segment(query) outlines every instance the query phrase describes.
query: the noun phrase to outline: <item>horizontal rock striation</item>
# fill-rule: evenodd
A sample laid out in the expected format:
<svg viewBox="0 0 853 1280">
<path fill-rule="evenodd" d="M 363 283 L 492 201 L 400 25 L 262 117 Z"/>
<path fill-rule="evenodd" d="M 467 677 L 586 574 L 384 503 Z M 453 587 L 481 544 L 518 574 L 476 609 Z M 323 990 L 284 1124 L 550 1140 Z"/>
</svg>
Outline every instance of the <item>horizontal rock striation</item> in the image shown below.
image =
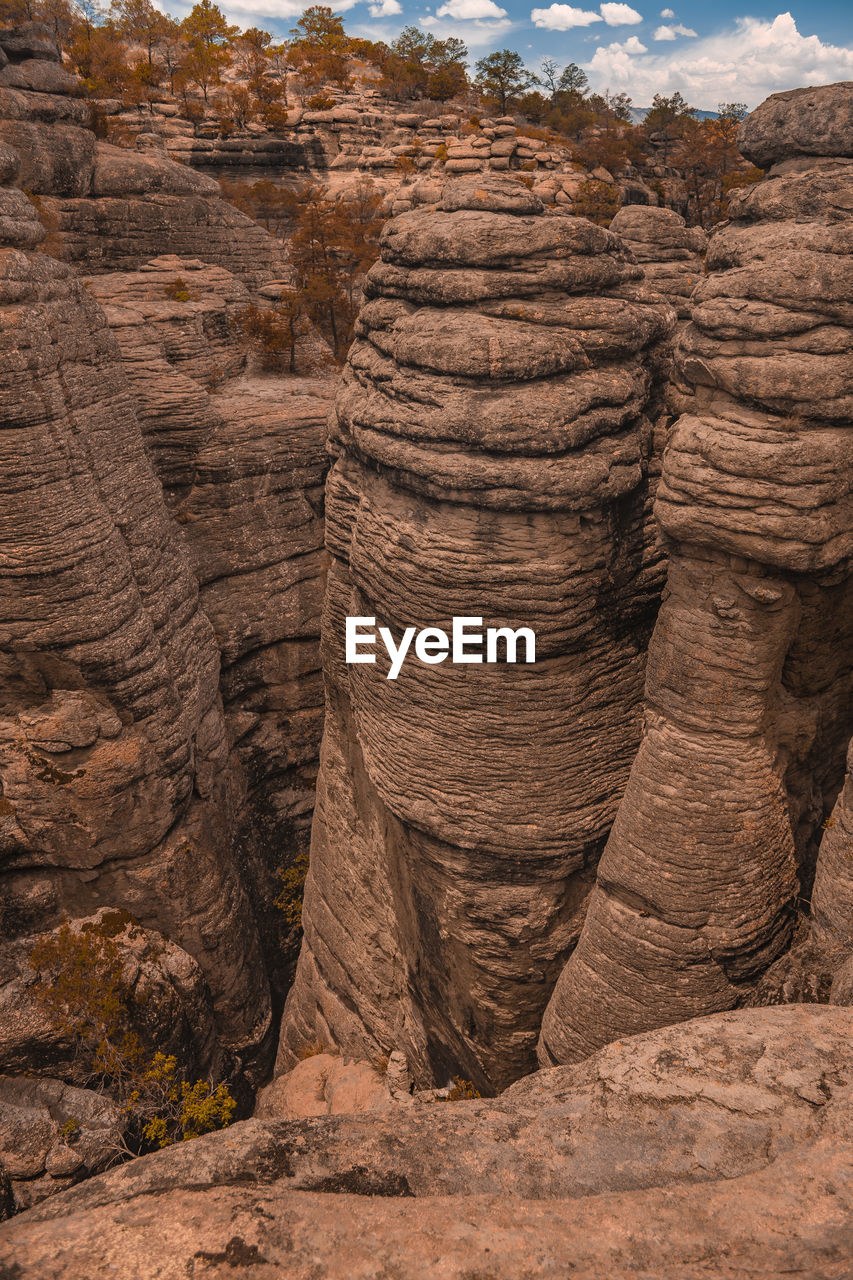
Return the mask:
<svg viewBox="0 0 853 1280">
<path fill-rule="evenodd" d="M 84 286 L 102 304 L 136 402 L 146 450 L 163 485 L 167 508 L 178 525 L 200 589 L 200 606 L 211 623 L 220 655 L 220 681 L 228 738 L 241 765 L 247 788 L 236 836 L 244 878 L 263 934 L 265 958 L 281 1001 L 292 973 L 298 941 L 298 929 L 274 903 L 282 888 L 279 872 L 307 854 L 323 713 L 319 647 L 320 618 L 326 566 L 323 520 L 323 486 L 327 468 L 326 419 L 334 390 L 331 378 L 249 377 L 238 319 L 251 298 L 245 285 L 232 274 L 197 260 L 168 256 L 153 260 L 136 273 L 114 272 L 88 278 Z"/>
<path fill-rule="evenodd" d="M 47 28 L 28 24 L 0 32 L 8 64 L 0 69 L 0 229 L 4 243 L 30 248 L 45 237 L 32 227 L 40 221 L 49 233 L 49 251 L 55 256 L 84 266 L 88 272 L 135 268 L 160 253 L 197 257 L 234 272 L 253 287 L 284 273 L 284 252 L 282 244 L 243 214 L 219 199 L 219 185 L 211 178 L 174 162 L 163 152 L 135 152 L 114 146 L 94 137 L 91 106 L 78 95 L 78 82 L 59 65 L 59 52 Z M 21 190 L 6 193 L 3 182 L 15 183 Z"/>
<path fill-rule="evenodd" d="M 761 975 L 790 945 L 798 898 L 808 899 L 822 827 L 839 791 L 853 715 L 853 455 L 850 445 L 853 314 L 850 307 L 853 170 L 849 86 L 839 85 L 771 98 L 744 124 L 740 143 L 747 158 L 772 166 L 767 180 L 731 197 L 731 220 L 711 237 L 707 277 L 693 296 L 693 320 L 680 337 L 676 358 L 680 376 L 694 388 L 694 406 L 671 430 L 655 511 L 671 552 L 668 588 L 650 649 L 646 697 L 646 731 L 598 875 L 581 941 L 561 976 L 543 1022 L 540 1056 L 544 1063 L 573 1061 L 617 1036 L 744 1002 Z M 839 861 L 829 838 L 820 901 Z M 817 102 L 814 119 L 800 111 L 805 100 Z"/>
<path fill-rule="evenodd" d="M 538 1072 L 495 1100 L 415 1105 L 398 1111 L 275 1123 L 254 1120 L 113 1170 L 15 1219 L 0 1236 L 0 1265 L 25 1268 L 31 1280 L 63 1280 L 133 1264 L 138 1280 L 174 1280 L 201 1272 L 266 1280 L 279 1275 L 438 1275 L 453 1280 L 484 1274 L 497 1280 L 655 1276 L 667 1280 L 797 1274 L 840 1280 L 849 1272 L 853 1196 L 849 1062 L 852 1011 L 810 1006 L 723 1014 L 633 1038 L 609 1047 L 578 1066 Z"/>
<path fill-rule="evenodd" d="M 690 297 L 704 275 L 704 256 L 707 249 L 707 235 L 700 227 L 686 227 L 682 217 L 672 209 L 627 205 L 618 211 L 610 224 L 610 229 L 618 234 L 643 268 L 646 280 L 655 290 L 666 296 L 675 308 L 681 321 L 690 320 Z"/>
<path fill-rule="evenodd" d="M 27 996 L 33 976 L 26 963 L 30 942 L 65 916 L 82 918 L 101 906 L 120 908 L 169 939 L 197 962 L 213 1000 L 218 1047 L 251 1064 L 270 1032 L 270 999 L 256 923 L 235 864 L 231 835 L 243 791 L 233 760 L 219 690 L 219 654 L 210 621 L 199 607 L 197 582 L 143 445 L 133 401 L 104 313 L 67 267 L 41 254 L 30 259 L 14 249 L 0 249 L 0 431 L 2 503 L 0 507 L 0 672 L 0 864 L 3 917 L 3 1068 L 48 1067 L 58 1047 L 55 1029 L 38 1016 Z M 198 1012 L 199 1051 L 204 1058 L 204 1017 Z"/>
<path fill-rule="evenodd" d="M 488 1089 L 504 1084 L 529 1068 L 542 1008 L 580 928 L 587 888 L 637 744 L 647 636 L 657 607 L 662 562 L 644 518 L 650 425 L 643 411 L 650 393 L 649 350 L 669 332 L 675 316 L 662 299 L 636 283 L 640 273 L 616 236 L 581 219 L 543 215 L 541 203 L 520 184 L 496 178 L 449 184 L 439 206 L 406 213 L 387 226 L 331 421 L 334 463 L 327 489 L 327 540 L 332 559 L 323 620 L 327 711 L 299 967 L 284 1019 L 278 1071 L 292 1066 L 302 1046 L 315 1040 L 363 1059 L 403 1051 L 418 1085 L 443 1084 L 456 1070 Z M 485 626 L 529 626 L 537 632 L 536 664 L 427 666 L 412 658 L 392 682 L 384 655 L 373 666 L 344 664 L 344 619 L 346 615 L 374 616 L 398 637 L 405 626 L 449 626 L 453 616 L 483 616 Z"/>
</svg>

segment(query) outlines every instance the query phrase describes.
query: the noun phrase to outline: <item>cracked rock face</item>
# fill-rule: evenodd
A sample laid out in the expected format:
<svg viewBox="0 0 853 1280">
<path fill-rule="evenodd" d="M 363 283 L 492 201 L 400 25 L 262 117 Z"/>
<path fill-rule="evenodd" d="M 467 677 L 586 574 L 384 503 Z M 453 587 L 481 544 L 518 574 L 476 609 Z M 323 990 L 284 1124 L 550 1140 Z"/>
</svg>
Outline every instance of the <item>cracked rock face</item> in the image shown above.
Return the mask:
<svg viewBox="0 0 853 1280">
<path fill-rule="evenodd" d="M 771 98 L 745 123 L 741 137 L 746 156 L 760 164 L 779 159 L 766 180 L 731 199 L 731 221 L 713 234 L 707 256 L 708 275 L 693 296 L 693 323 L 682 333 L 675 356 L 681 379 L 693 386 L 693 407 L 672 428 L 655 508 L 671 557 L 667 590 L 650 649 L 646 696 L 646 731 L 604 856 L 580 941 L 561 977 L 542 1023 L 541 1062 L 572 1062 L 617 1036 L 741 1003 L 790 943 L 798 898 L 808 900 L 823 823 L 827 823 L 816 909 L 827 919 L 836 882 L 840 904 L 849 884 L 849 792 L 830 816 L 842 779 L 853 714 L 853 453 L 851 446 L 853 168 L 849 86 L 837 85 Z M 799 94 L 820 107 L 820 122 L 794 123 Z"/>
<path fill-rule="evenodd" d="M 666 1280 L 800 1274 L 843 1280 L 849 1269 L 853 1199 L 849 1050 L 853 1016 L 850 1009 L 790 1006 L 721 1014 L 627 1039 L 575 1066 L 537 1072 L 493 1100 L 415 1105 L 393 1111 L 282 1122 L 252 1120 L 115 1169 L 15 1219 L 0 1236 L 0 1260 L 12 1271 L 25 1264 L 28 1280 L 63 1280 L 133 1264 L 138 1280 L 211 1274 L 231 1277 L 324 1276 L 436 1275 L 453 1280 L 484 1274 L 497 1280 L 655 1276 Z"/>
<path fill-rule="evenodd" d="M 581 219 L 552 215 L 522 185 L 495 178 L 448 185 L 439 206 L 406 213 L 387 226 L 337 400 L 332 426 L 333 467 L 327 488 L 327 542 L 332 558 L 323 622 L 327 712 L 299 968 L 284 1019 L 278 1070 L 292 1067 L 301 1046 L 314 1040 L 364 1059 L 403 1049 L 418 1085 L 444 1082 L 455 1071 L 491 1089 L 529 1070 L 541 1012 L 560 967 L 578 935 L 589 881 L 637 744 L 646 641 L 657 604 L 662 565 L 646 516 L 650 425 L 643 411 L 650 393 L 649 348 L 668 333 L 675 316 L 659 296 L 645 290 L 618 237 Z M 397 637 L 406 625 L 449 627 L 452 616 L 483 616 L 484 625 L 530 626 L 538 633 L 535 665 L 427 666 L 413 659 L 390 682 L 387 661 L 348 667 L 344 662 L 345 616 L 374 616 Z"/>
</svg>

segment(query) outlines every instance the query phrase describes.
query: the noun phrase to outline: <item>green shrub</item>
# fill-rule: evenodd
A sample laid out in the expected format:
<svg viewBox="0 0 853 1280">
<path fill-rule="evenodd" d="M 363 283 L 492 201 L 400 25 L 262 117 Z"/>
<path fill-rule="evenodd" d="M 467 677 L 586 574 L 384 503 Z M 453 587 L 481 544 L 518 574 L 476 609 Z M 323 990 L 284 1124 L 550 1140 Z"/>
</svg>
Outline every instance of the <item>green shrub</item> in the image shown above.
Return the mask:
<svg viewBox="0 0 853 1280">
<path fill-rule="evenodd" d="M 72 1043 L 76 1061 L 88 1085 L 103 1089 L 115 1098 L 126 1124 L 119 1153 L 133 1155 L 228 1126 L 237 1105 L 225 1084 L 186 1079 L 176 1057 L 144 1045 L 134 1026 L 134 1014 L 141 1009 L 125 974 L 124 961 L 115 938 L 127 928 L 138 927 L 130 913 L 114 910 L 76 930 L 67 922 L 32 946 L 29 961 L 37 976 L 32 992 L 63 1038 Z M 70 1140 L 80 1127 L 75 1120 L 63 1127 L 63 1136 Z"/>
</svg>

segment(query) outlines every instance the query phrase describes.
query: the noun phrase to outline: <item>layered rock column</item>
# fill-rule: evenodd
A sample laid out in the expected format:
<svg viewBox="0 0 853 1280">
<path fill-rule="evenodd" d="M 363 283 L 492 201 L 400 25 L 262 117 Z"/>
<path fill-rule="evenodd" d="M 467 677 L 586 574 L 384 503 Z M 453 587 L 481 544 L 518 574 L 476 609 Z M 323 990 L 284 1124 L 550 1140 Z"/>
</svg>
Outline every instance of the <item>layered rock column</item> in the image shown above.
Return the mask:
<svg viewBox="0 0 853 1280">
<path fill-rule="evenodd" d="M 746 121 L 741 136 L 742 153 L 769 171 L 768 180 L 732 198 L 731 220 L 710 239 L 707 276 L 694 296 L 693 322 L 682 335 L 676 357 L 681 376 L 694 387 L 694 409 L 672 428 L 655 509 L 671 555 L 668 588 L 649 651 L 645 733 L 600 869 L 583 932 L 545 1013 L 539 1052 L 542 1063 L 574 1061 L 619 1036 L 742 1003 L 763 972 L 789 945 L 798 902 L 808 901 L 818 842 L 841 783 L 853 709 L 852 448 L 851 444 L 853 159 L 849 84 L 773 96 Z"/>
<path fill-rule="evenodd" d="M 561 964 L 578 936 L 588 885 L 637 744 L 646 641 L 658 602 L 662 566 L 643 518 L 650 425 L 643 412 L 649 392 L 648 350 L 675 322 L 670 307 L 635 283 L 640 274 L 614 235 L 578 218 L 544 215 L 538 199 L 509 179 L 450 183 L 439 206 L 405 214 L 387 226 L 337 401 L 331 436 L 337 457 L 327 488 L 327 541 L 332 557 L 323 624 L 327 711 L 299 967 L 284 1019 L 279 1071 L 313 1041 L 365 1058 L 403 1050 L 417 1083 L 442 1082 L 457 1071 L 486 1088 L 502 1085 L 530 1068 L 541 1013 Z M 535 665 L 425 665 L 412 658 L 392 682 L 382 653 L 374 665 L 344 665 L 344 618 L 373 615 L 398 638 L 405 626 L 450 628 L 453 616 L 482 616 L 485 626 L 530 626 L 538 633 Z"/>
</svg>

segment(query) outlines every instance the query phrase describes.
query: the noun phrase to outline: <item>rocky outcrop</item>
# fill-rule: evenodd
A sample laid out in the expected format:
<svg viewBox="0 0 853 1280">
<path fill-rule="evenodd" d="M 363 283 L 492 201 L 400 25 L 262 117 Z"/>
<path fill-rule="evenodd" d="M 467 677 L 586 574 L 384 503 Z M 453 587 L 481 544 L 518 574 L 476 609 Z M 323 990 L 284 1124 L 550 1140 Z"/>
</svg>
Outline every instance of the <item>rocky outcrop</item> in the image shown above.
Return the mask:
<svg viewBox="0 0 853 1280">
<path fill-rule="evenodd" d="M 0 223 L 4 243 L 29 248 L 45 238 L 31 227 L 40 220 L 50 233 L 50 253 L 93 271 L 134 268 L 164 251 L 199 258 L 232 271 L 254 287 L 284 272 L 284 252 L 280 242 L 220 198 L 216 181 L 173 161 L 163 152 L 133 152 L 95 138 L 90 104 L 78 96 L 78 82 L 59 65 L 59 52 L 47 28 L 26 24 L 0 32 L 7 63 L 0 70 Z M 22 190 L 6 194 L 2 182 L 14 182 Z"/>
<path fill-rule="evenodd" d="M 347 1114 L 392 1108 L 394 1104 L 385 1076 L 368 1062 L 350 1062 L 332 1054 L 318 1053 L 304 1059 L 285 1075 L 279 1076 L 260 1092 L 254 1114 L 261 1119 L 286 1119 L 329 1114 Z"/>
<path fill-rule="evenodd" d="M 119 354 L 100 307 L 64 264 L 1 249 L 2 347 L 0 398 L 3 503 L 0 524 L 2 590 L 0 736 L 0 863 L 3 879 L 3 1067 L 49 1069 L 56 1038 L 27 997 L 33 977 L 26 961 L 32 941 L 66 916 L 84 918 L 100 907 L 118 908 L 171 941 L 199 965 L 214 1006 L 217 1053 L 248 1065 L 257 1060 L 270 1030 L 269 989 L 255 920 L 238 872 L 231 840 L 245 788 L 232 756 L 219 688 L 219 652 L 210 622 L 199 606 L 197 582 L 146 452 Z M 199 1053 L 209 1066 L 204 1015 L 195 1011 Z"/>
<path fill-rule="evenodd" d="M 806 158 L 806 167 L 814 168 L 814 158 L 853 158 L 850 100 L 853 93 L 853 80 L 834 84 L 795 89 L 771 95 L 747 119 L 741 129 L 739 140 L 741 152 L 758 167 L 766 169 L 792 159 Z"/>
<path fill-rule="evenodd" d="M 682 217 L 672 209 L 627 205 L 618 211 L 610 224 L 610 229 L 618 234 L 641 265 L 649 285 L 668 299 L 675 308 L 681 321 L 690 320 L 689 299 L 704 275 L 704 257 L 707 247 L 707 236 L 701 228 L 686 226 Z"/>
<path fill-rule="evenodd" d="M 11 1273 L 23 1266 L 31 1280 L 61 1280 L 133 1265 L 138 1280 L 203 1274 L 253 1277 L 441 1274 L 454 1280 L 480 1273 L 498 1280 L 555 1280 L 569 1273 L 584 1280 L 645 1274 L 666 1280 L 801 1273 L 822 1280 L 842 1280 L 849 1268 L 853 1198 L 849 1065 L 850 1011 L 811 1006 L 725 1014 L 625 1040 L 575 1067 L 538 1072 L 493 1101 L 434 1104 L 363 1116 L 324 1116 L 302 1122 L 249 1122 L 116 1169 L 15 1219 L 0 1236 L 0 1259 Z"/>
<path fill-rule="evenodd" d="M 310 1041 L 371 1061 L 401 1049 L 419 1086 L 445 1082 L 455 1072 L 491 1090 L 529 1069 L 542 1008 L 580 927 L 587 888 L 637 744 L 646 640 L 657 605 L 662 566 L 644 518 L 648 442 L 649 348 L 667 333 L 675 316 L 662 300 L 635 283 L 639 273 L 614 235 L 579 218 L 543 215 L 541 203 L 520 184 L 494 178 L 449 184 L 438 208 L 416 210 L 388 224 L 337 400 L 331 443 L 337 456 L 327 489 L 327 539 L 332 558 L 323 622 L 327 712 L 299 968 L 284 1020 L 278 1070 L 287 1070 Z M 427 665 L 412 658 L 393 682 L 381 653 L 375 665 L 344 664 L 344 619 L 372 615 L 397 638 L 408 625 L 449 627 L 452 616 L 483 616 L 484 626 L 532 627 L 537 633 L 536 664 L 496 665 Z"/>
<path fill-rule="evenodd" d="M 25 1210 L 79 1181 L 108 1167 L 120 1158 L 123 1123 L 119 1110 L 109 1099 L 92 1091 L 72 1087 L 57 1079 L 0 1076 L 0 1167 L 4 1166 L 10 1181 L 15 1211 Z"/>
<path fill-rule="evenodd" d="M 124 128 L 144 130 L 173 156 L 188 166 L 231 176 L 239 169 L 248 178 L 267 176 L 272 167 L 281 175 L 308 171 L 332 178 L 356 170 L 400 183 L 404 173 L 439 169 L 448 178 L 467 173 L 516 170 L 541 176 L 547 171 L 567 169 L 570 165 L 569 148 L 524 135 L 513 117 L 482 118 L 474 125 L 452 113 L 430 117 L 359 93 L 343 94 L 334 106 L 323 110 L 291 109 L 286 124 L 271 135 L 257 124 L 250 125 L 243 135 L 223 138 L 214 119 L 197 126 L 169 117 L 125 110 L 119 117 Z M 399 194 L 405 200 L 405 188 Z"/>
<path fill-rule="evenodd" d="M 838 85 L 771 98 L 743 127 L 741 146 L 747 158 L 772 166 L 767 180 L 731 197 L 731 220 L 713 235 L 708 252 L 708 275 L 693 296 L 693 323 L 682 333 L 676 357 L 681 377 L 693 387 L 694 404 L 671 431 L 655 512 L 670 547 L 669 587 L 650 648 L 646 698 L 646 731 L 599 872 L 580 942 L 558 983 L 543 1022 L 540 1055 L 544 1063 L 576 1060 L 616 1036 L 741 1003 L 791 941 L 798 900 L 809 896 L 822 826 L 826 825 L 824 879 L 815 899 L 824 913 L 837 880 L 840 907 L 845 876 L 839 874 L 848 799 L 830 816 L 841 783 L 853 712 L 853 523 L 851 519 L 850 378 L 853 371 L 853 315 L 849 303 L 853 162 L 826 154 L 849 155 L 853 142 L 837 122 L 849 116 L 850 86 Z M 812 127 L 799 106 L 812 99 L 821 106 Z"/>
<path fill-rule="evenodd" d="M 323 485 L 327 468 L 326 421 L 334 386 L 331 378 L 260 377 L 246 374 L 246 351 L 237 319 L 251 299 L 245 285 L 232 274 L 202 262 L 169 256 L 153 260 L 136 273 L 112 272 L 87 279 L 84 286 L 104 306 L 138 410 L 146 450 L 163 485 L 167 507 L 180 529 L 200 590 L 200 605 L 213 627 L 220 656 L 220 681 L 228 737 L 247 783 L 236 838 L 242 872 L 264 940 L 264 953 L 279 998 L 283 1001 L 293 970 L 298 942 L 296 923 L 274 905 L 282 889 L 280 873 L 307 856 L 323 711 L 318 635 L 326 565 L 323 523 Z"/>
</svg>

